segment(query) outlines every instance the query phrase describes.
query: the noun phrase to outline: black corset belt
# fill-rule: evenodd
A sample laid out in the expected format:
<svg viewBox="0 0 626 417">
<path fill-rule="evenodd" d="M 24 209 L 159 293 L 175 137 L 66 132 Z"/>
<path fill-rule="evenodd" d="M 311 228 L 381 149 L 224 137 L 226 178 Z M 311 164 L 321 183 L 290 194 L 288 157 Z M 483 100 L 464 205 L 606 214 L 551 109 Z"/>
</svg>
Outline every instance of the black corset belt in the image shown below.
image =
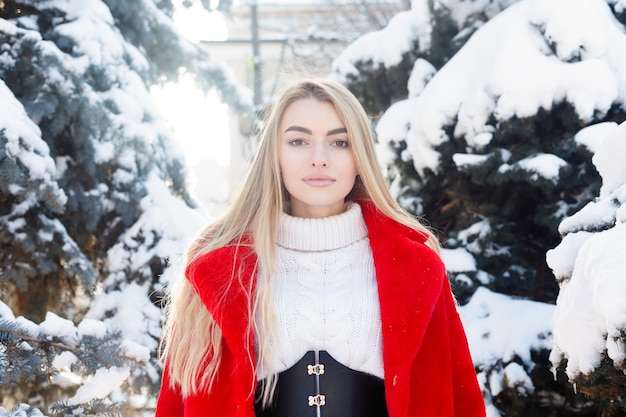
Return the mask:
<svg viewBox="0 0 626 417">
<path fill-rule="evenodd" d="M 262 409 L 260 397 L 261 393 L 262 381 L 259 381 L 255 404 L 256 417 L 388 417 L 383 380 L 373 375 L 351 369 L 341 364 L 334 359 L 325 351 L 309 351 L 292 367 L 278 374 L 278 384 L 270 407 Z"/>
</svg>

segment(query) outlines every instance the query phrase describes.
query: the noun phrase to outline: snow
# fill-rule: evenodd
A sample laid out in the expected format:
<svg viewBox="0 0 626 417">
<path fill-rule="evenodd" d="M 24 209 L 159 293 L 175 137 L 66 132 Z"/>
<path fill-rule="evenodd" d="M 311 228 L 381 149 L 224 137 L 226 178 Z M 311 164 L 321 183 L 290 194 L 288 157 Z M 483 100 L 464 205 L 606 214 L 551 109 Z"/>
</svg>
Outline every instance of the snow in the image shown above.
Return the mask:
<svg viewBox="0 0 626 417">
<path fill-rule="evenodd" d="M 141 285 L 134 282 L 126 283 L 126 275 L 129 268 L 133 270 L 144 267 L 149 264 L 150 259 L 155 256 L 170 259 L 170 264 L 174 264 L 182 257 L 185 244 L 209 221 L 192 209 L 182 200 L 172 195 L 164 182 L 153 172 L 146 181 L 147 193 L 140 203 L 142 215 L 120 238 L 118 243 L 109 250 L 108 257 L 109 275 L 104 282 L 104 286 L 116 286 L 120 289 L 96 293 L 87 318 L 110 317 L 103 320 L 109 328 L 121 331 L 125 338 L 154 351 L 161 333 L 161 310 L 144 295 L 149 291 L 147 285 Z M 128 343 L 129 356 L 143 357 L 145 353 L 138 347 Z M 159 230 L 161 238 L 157 241 L 154 240 L 153 230 Z M 110 312 L 116 312 L 111 317 Z"/>
<path fill-rule="evenodd" d="M 39 326 L 35 323 L 27 319 L 22 316 L 20 316 L 16 318 L 15 319 L 16 324 L 20 326 L 22 328 L 32 337 L 37 337 L 39 334 L 39 330 L 40 330 Z"/>
<path fill-rule="evenodd" d="M 474 252 L 480 250 L 480 246 L 472 245 L 471 241 L 476 241 L 476 237 L 484 238 L 484 237 L 489 235 L 491 227 L 488 220 L 485 219 L 475 223 L 464 230 L 460 232 L 458 236 L 460 241 L 464 244 L 464 246 Z"/>
<path fill-rule="evenodd" d="M 514 362 L 497 372 L 493 373 L 489 379 L 489 384 L 492 395 L 497 395 L 503 391 L 505 387 L 504 381 L 506 381 L 506 385 L 514 387 L 522 394 L 526 394 L 534 391 L 534 385 L 528 376 L 528 375 L 522 366 Z M 495 408 L 490 412 L 488 407 L 487 417 L 500 416 L 500 414 Z"/>
<path fill-rule="evenodd" d="M 547 253 L 546 260 L 561 283 L 553 324 L 554 344 L 550 358 L 556 367 L 563 358 L 567 359 L 566 372 L 570 378 L 593 371 L 605 355 L 612 360 L 616 366 L 622 366 L 626 357 L 626 348 L 623 342 L 623 333 L 626 328 L 626 306 L 623 296 L 626 292 L 626 282 L 623 278 L 626 265 L 624 254 L 626 243 L 626 173 L 623 162 L 626 157 L 626 121 L 617 126 L 607 124 L 593 129 L 588 128 L 577 135 L 577 139 L 585 143 L 595 151 L 593 161 L 603 180 L 603 184 L 597 199 L 587 204 L 583 209 L 564 220 L 558 229 L 565 235 L 560 245 Z"/>
<path fill-rule="evenodd" d="M 108 261 L 110 274 L 105 283 L 112 286 L 126 281 L 127 267 L 138 268 L 149 263 L 150 258 L 157 256 L 170 259 L 172 264 L 182 257 L 183 243 L 188 241 L 208 222 L 199 213 L 191 209 L 179 198 L 173 196 L 167 187 L 156 175 L 151 175 L 146 184 L 148 192 L 141 202 L 143 214 L 133 226 L 128 229 L 120 239 L 120 243 L 112 247 L 109 251 Z M 139 346 L 144 346 L 154 350 L 156 346 L 156 340 L 160 335 L 161 310 L 146 298 L 147 286 L 136 283 L 127 283 L 117 290 L 96 294 L 87 317 L 103 317 L 112 316 L 106 312 L 117 312 L 112 317 L 104 320 L 109 328 L 121 331 L 124 336 L 139 345 L 127 344 L 129 356 L 141 358 L 145 354 Z M 161 237 L 157 242 L 153 242 L 155 229 L 159 231 Z M 137 244 L 137 235 L 146 241 L 141 245 Z"/>
<path fill-rule="evenodd" d="M 353 65 L 357 62 L 371 60 L 374 66 L 381 64 L 387 67 L 398 65 L 401 61 L 403 54 L 411 50 L 415 41 L 420 41 L 424 49 L 429 46 L 428 35 L 430 28 L 427 14 L 419 13 L 413 9 L 396 14 L 389 22 L 387 26 L 379 31 L 370 32 L 363 35 L 345 49 L 341 55 L 332 63 L 335 70 L 344 74 L 358 74 L 358 69 Z"/>
<path fill-rule="evenodd" d="M 580 130 L 575 136 L 575 142 L 589 149 L 594 154 L 600 146 L 599 145 L 608 134 L 612 132 L 618 126 L 617 123 L 611 122 L 603 122 L 591 125 Z"/>
<path fill-rule="evenodd" d="M 571 280 L 563 283 L 557 302 L 554 323 L 554 332 L 555 344 L 551 357 L 554 362 L 558 362 L 563 355 L 568 359 L 566 373 L 572 378 L 580 373 L 587 374 L 600 364 L 604 350 L 617 366 L 621 366 L 624 360 L 626 349 L 620 337 L 620 333 L 626 326 L 626 305 L 623 298 L 626 293 L 626 282 L 623 278 L 624 270 L 624 248 L 626 248 L 626 224 L 622 223 L 610 229 L 595 234 L 587 239 L 578 252 Z"/>
<path fill-rule="evenodd" d="M 52 365 L 60 373 L 54 377 L 55 383 L 68 387 L 79 386 L 75 396 L 69 399 L 68 404 L 78 404 L 99 398 L 104 398 L 130 376 L 130 368 L 124 367 L 101 368 L 85 382 L 82 377 L 71 372 L 70 367 L 79 360 L 71 350 L 64 350 L 53 358 Z M 22 317 L 16 319 L 8 306 L 0 300 L 0 318 L 7 320 L 14 320 L 16 324 L 25 330 L 30 337 L 40 337 L 50 341 L 53 337 L 59 339 L 70 349 L 76 347 L 79 339 L 85 336 L 92 336 L 98 338 L 106 337 L 108 328 L 103 321 L 86 318 L 76 326 L 69 320 L 62 318 L 51 312 L 47 313 L 44 321 L 38 325 Z M 125 338 L 120 345 L 121 354 L 140 362 L 148 361 L 150 357 L 150 349 Z M 23 349 L 30 349 L 29 345 L 25 344 Z"/>
<path fill-rule="evenodd" d="M 462 26 L 462 23 L 467 21 L 472 14 L 475 14 L 477 9 L 485 13 L 489 18 L 493 17 L 505 8 L 516 2 L 518 0 L 476 0 L 471 2 L 467 2 L 463 0 L 441 0 L 440 3 L 442 8 L 450 9 L 452 18 L 456 21 L 458 26 Z"/>
<path fill-rule="evenodd" d="M 409 99 L 396 102 L 387 110 L 376 125 L 376 131 L 379 137 L 387 139 L 387 142 L 395 142 L 403 139 L 406 137 L 410 127 L 409 123 L 409 119 L 416 105 L 414 99 Z M 378 148 L 379 149 L 389 148 L 384 142 L 380 142 Z M 378 158 L 383 162 L 388 158 L 380 157 Z"/>
<path fill-rule="evenodd" d="M 78 56 L 84 54 L 89 56 L 91 62 L 98 66 L 105 64 L 107 60 L 120 58 L 124 52 L 122 44 L 118 39 L 119 34 L 115 33 L 112 29 L 114 25 L 113 18 L 109 10 L 103 2 L 98 0 L 67 0 L 63 2 L 58 2 L 55 6 L 60 8 L 67 14 L 68 22 L 56 26 L 55 30 L 67 37 L 77 39 L 75 52 Z"/>
<path fill-rule="evenodd" d="M 94 144 L 94 150 L 95 152 L 94 159 L 96 163 L 101 164 L 109 161 L 113 159 L 115 150 L 114 144 L 111 142 L 98 143 L 96 141 Z"/>
<path fill-rule="evenodd" d="M 17 158 L 28 169 L 30 178 L 49 180 L 55 177 L 55 168 L 54 161 L 49 154 L 49 147 L 41 138 L 41 132 L 39 128 L 28 116 L 22 105 L 15 97 L 4 82 L 0 78 L 0 129 L 8 141 L 6 145 L 7 154 L 9 158 Z"/>
<path fill-rule="evenodd" d="M 436 68 L 426 60 L 422 58 L 418 58 L 414 64 L 407 85 L 409 97 L 417 97 L 424 89 L 428 82 L 436 72 Z"/>
<path fill-rule="evenodd" d="M 481 164 L 489 158 L 489 155 L 465 154 L 458 153 L 453 155 L 453 160 L 455 164 L 459 167 L 464 167 L 468 166 Z"/>
<path fill-rule="evenodd" d="M 585 231 L 574 232 L 565 235 L 558 247 L 552 249 L 547 252 L 546 257 L 547 262 L 550 266 L 557 280 L 561 281 L 571 276 L 573 272 L 576 258 L 581 247 L 593 234 Z"/>
<path fill-rule="evenodd" d="M 431 45 L 431 40 L 430 36 L 432 28 L 428 0 L 412 0 L 411 9 L 397 14 L 390 20 L 386 27 L 378 31 L 370 32 L 363 35 L 347 47 L 333 63 L 333 70 L 341 75 L 340 79 L 345 79 L 349 75 L 355 75 L 359 73 L 354 64 L 360 61 L 364 62 L 371 61 L 374 67 L 382 65 L 388 68 L 400 63 L 404 54 L 413 51 L 415 43 L 419 51 L 427 51 Z M 486 13 L 490 17 L 518 0 L 504 0 L 500 1 L 488 0 L 471 1 L 447 0 L 436 3 L 434 7 L 452 11 L 451 17 L 461 26 L 471 14 Z M 417 60 L 414 70 L 425 75 L 432 75 L 432 65 L 422 60 Z M 410 83 L 409 91 L 416 94 L 420 91 L 419 81 L 414 77 L 415 83 Z"/>
<path fill-rule="evenodd" d="M 465 328 L 472 357 L 479 370 L 479 378 L 489 382 L 492 395 L 496 395 L 501 387 L 505 376 L 510 377 L 515 376 L 514 382 L 530 393 L 534 388 L 528 376 L 524 377 L 520 374 L 528 374 L 527 370 L 532 369 L 531 350 L 550 349 L 552 341 L 550 323 L 554 309 L 553 305 L 528 300 L 518 299 L 491 291 L 485 287 L 479 287 L 467 304 L 458 309 Z M 488 364 L 498 364 L 492 369 Z M 518 357 L 522 364 L 516 362 Z"/>
<path fill-rule="evenodd" d="M 18 230 L 26 226 L 26 220 L 23 218 L 16 218 L 15 220 L 9 221 L 6 222 L 6 225 L 9 231 L 13 234 L 15 234 L 17 230 Z"/>
<path fill-rule="evenodd" d="M 78 329 L 77 331 L 78 337 L 91 336 L 98 338 L 104 338 L 107 332 L 107 328 L 106 324 L 99 320 L 85 319 L 79 323 L 77 327 Z"/>
<path fill-rule="evenodd" d="M 165 184 L 153 173 L 147 180 L 146 185 L 148 192 L 140 203 L 143 213 L 139 220 L 121 237 L 120 243 L 109 250 L 109 268 L 113 275 L 118 272 L 124 274 L 126 265 L 130 265 L 135 268 L 145 264 L 154 254 L 165 258 L 178 255 L 182 250 L 181 240 L 185 241 L 189 239 L 206 224 L 207 219 L 203 218 L 199 213 L 191 209 L 179 198 L 173 196 Z M 162 236 L 156 248 L 149 244 L 143 246 L 136 252 L 129 253 L 128 249 L 138 245 L 135 237 L 148 230 L 161 230 Z M 144 238 L 149 240 L 153 237 L 148 233 L 144 233 Z"/>
<path fill-rule="evenodd" d="M 131 371 L 127 368 L 121 368 L 113 367 L 111 368 L 99 368 L 93 376 L 77 390 L 76 394 L 67 401 L 69 405 L 75 405 L 88 402 L 95 399 L 101 399 L 107 396 L 123 382 L 129 377 Z"/>
<path fill-rule="evenodd" d="M 565 161 L 555 155 L 549 154 L 544 154 L 540 153 L 524 159 L 518 162 L 512 166 L 504 163 L 499 169 L 500 172 L 504 172 L 508 170 L 516 168 L 516 167 L 529 172 L 529 177 L 534 179 L 538 176 L 557 182 L 559 174 L 559 169 L 568 165 Z"/>
<path fill-rule="evenodd" d="M 42 241 L 46 242 L 50 242 L 52 241 L 54 236 L 52 233 L 40 230 L 37 234 L 38 238 Z"/>
<path fill-rule="evenodd" d="M 153 336 L 160 336 L 160 330 L 151 327 L 159 323 L 161 315 L 160 309 L 152 304 L 146 296 L 146 288 L 136 283 L 130 283 L 119 290 L 102 293 L 98 293 L 91 305 L 88 317 L 106 317 L 108 312 L 116 312 L 110 317 L 103 320 L 109 329 L 121 331 L 123 336 L 135 342 L 154 350 L 157 344 Z"/>
<path fill-rule="evenodd" d="M 459 312 L 465 326 L 473 359 L 478 364 L 492 363 L 493 359 L 500 358 L 506 363 L 510 362 L 517 356 L 530 366 L 531 362 L 529 348 L 551 348 L 550 323 L 554 309 L 553 305 L 522 299 L 518 299 L 491 291 L 484 287 L 479 287 L 466 305 L 459 307 Z"/>
<path fill-rule="evenodd" d="M 121 345 L 122 354 L 127 357 L 132 358 L 140 362 L 145 362 L 149 361 L 150 357 L 150 350 L 145 346 L 139 344 L 125 338 Z"/>
<path fill-rule="evenodd" d="M 5 320 L 13 320 L 16 318 L 15 317 L 12 311 L 6 304 L 1 301 L 0 302 L 0 318 L 4 319 Z"/>
<path fill-rule="evenodd" d="M 474 256 L 463 248 L 459 248 L 455 249 L 442 249 L 441 255 L 447 270 L 451 272 L 461 272 L 476 271 L 476 264 Z"/>
<path fill-rule="evenodd" d="M 55 357 L 52 362 L 53 367 L 58 370 L 61 370 L 65 368 L 69 369 L 71 365 L 77 362 L 78 358 L 72 353 L 68 351 L 64 351 Z"/>
<path fill-rule="evenodd" d="M 559 233 L 564 234 L 578 231 L 584 224 L 583 229 L 592 231 L 601 228 L 605 225 L 615 223 L 617 210 L 619 206 L 617 202 L 612 199 L 605 198 L 599 200 L 590 202 L 582 209 L 573 215 L 563 220 L 559 226 Z"/>
<path fill-rule="evenodd" d="M 42 332 L 47 335 L 53 335 L 61 339 L 65 343 L 69 345 L 74 345 L 76 341 L 77 335 L 76 329 L 73 323 L 69 320 L 62 318 L 51 312 L 47 312 L 45 319 L 39 326 Z"/>
<path fill-rule="evenodd" d="M 45 415 L 39 410 L 27 404 L 19 404 L 15 409 L 9 410 L 5 409 L 4 407 L 0 406 L 0 417 L 8 416 L 15 417 L 24 417 L 28 416 L 33 417 L 45 417 Z"/>
<path fill-rule="evenodd" d="M 507 382 L 507 385 L 512 386 L 518 387 L 518 391 L 521 391 L 522 394 L 531 393 L 534 389 L 533 384 L 530 378 L 522 366 L 516 363 L 509 363 L 504 370 L 504 376 L 502 380 Z M 498 394 L 492 391 L 492 394 L 496 395 Z"/>
<path fill-rule="evenodd" d="M 623 159 L 617 161 L 615 155 L 626 156 L 626 124 L 623 123 L 603 139 L 599 143 L 597 151 L 594 153 L 593 162 L 597 169 L 603 180 L 603 184 L 600 193 L 601 198 L 609 195 L 624 184 L 626 184 L 626 166 Z"/>
<path fill-rule="evenodd" d="M 185 239 L 188 239 L 205 225 L 208 219 L 201 217 L 200 213 L 191 209 L 179 198 L 173 197 L 171 193 L 164 183 L 155 176 L 151 176 L 147 181 L 148 195 L 142 200 L 141 205 L 144 211 L 142 221 L 153 227 L 159 226 L 163 231 L 165 240 L 170 239 L 175 245 L 179 246 L 178 240 L 181 236 Z M 168 247 L 165 252 L 170 254 L 174 253 L 173 247 Z M 170 221 L 163 221 L 167 219 Z"/>
</svg>

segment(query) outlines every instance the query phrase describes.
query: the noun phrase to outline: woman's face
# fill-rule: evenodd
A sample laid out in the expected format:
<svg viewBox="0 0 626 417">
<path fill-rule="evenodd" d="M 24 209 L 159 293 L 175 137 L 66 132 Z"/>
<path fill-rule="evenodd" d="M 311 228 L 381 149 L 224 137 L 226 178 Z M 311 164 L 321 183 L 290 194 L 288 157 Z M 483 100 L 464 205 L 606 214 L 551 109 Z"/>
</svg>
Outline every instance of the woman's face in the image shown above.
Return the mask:
<svg viewBox="0 0 626 417">
<path fill-rule="evenodd" d="M 324 217 L 343 213 L 345 198 L 353 188 L 358 172 L 345 126 L 339 118 L 333 105 L 327 102 L 322 102 L 311 98 L 298 100 L 292 103 L 285 109 L 279 126 L 278 143 L 278 159 L 284 184 L 289 194 L 291 215 L 298 217 Z"/>
</svg>

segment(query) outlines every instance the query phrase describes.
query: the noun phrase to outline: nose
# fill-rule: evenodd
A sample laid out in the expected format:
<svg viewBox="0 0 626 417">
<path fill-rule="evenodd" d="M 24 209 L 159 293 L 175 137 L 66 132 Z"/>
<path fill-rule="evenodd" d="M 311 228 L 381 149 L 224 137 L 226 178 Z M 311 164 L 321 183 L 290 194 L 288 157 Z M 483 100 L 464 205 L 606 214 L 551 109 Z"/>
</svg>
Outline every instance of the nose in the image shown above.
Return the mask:
<svg viewBox="0 0 626 417">
<path fill-rule="evenodd" d="M 326 167 L 328 164 L 328 160 L 326 152 L 323 145 L 318 145 L 313 148 L 313 153 L 311 161 L 311 165 L 314 167 Z"/>
</svg>

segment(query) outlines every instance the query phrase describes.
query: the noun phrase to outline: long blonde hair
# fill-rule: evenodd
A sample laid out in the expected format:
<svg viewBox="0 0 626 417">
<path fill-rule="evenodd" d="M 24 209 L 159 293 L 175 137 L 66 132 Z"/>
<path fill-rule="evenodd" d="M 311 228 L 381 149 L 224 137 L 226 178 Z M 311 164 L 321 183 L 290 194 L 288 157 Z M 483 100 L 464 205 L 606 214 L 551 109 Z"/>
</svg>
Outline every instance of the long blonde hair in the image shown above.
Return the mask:
<svg viewBox="0 0 626 417">
<path fill-rule="evenodd" d="M 370 200 L 382 214 L 400 223 L 426 234 L 430 246 L 439 252 L 439 242 L 427 228 L 401 208 L 392 197 L 377 161 L 370 122 L 358 100 L 344 87 L 326 79 L 302 79 L 288 86 L 280 95 L 265 119 L 255 156 L 243 186 L 225 215 L 202 231 L 188 249 L 186 263 L 216 248 L 249 241 L 257 258 L 257 291 L 253 291 L 253 281 L 234 273 L 231 285 L 241 285 L 248 282 L 249 306 L 249 331 L 255 333 L 255 316 L 260 314 L 262 327 L 269 328 L 273 312 L 268 301 L 275 258 L 275 238 L 283 211 L 288 211 L 288 195 L 282 183 L 278 161 L 277 142 L 281 117 L 289 105 L 298 100 L 311 98 L 332 104 L 346 128 L 359 174 L 347 200 Z M 219 369 L 223 334 L 187 279 L 180 277 L 170 290 L 163 340 L 162 356 L 168 368 L 171 385 L 180 387 L 183 396 L 210 391 Z M 271 354 L 266 343 L 256 340 L 256 348 L 249 346 L 251 364 L 264 363 Z M 271 376 L 270 383 L 263 386 L 263 402 L 267 403 L 274 390 L 275 381 Z M 250 381 L 252 394 L 256 383 L 255 378 Z"/>
</svg>

